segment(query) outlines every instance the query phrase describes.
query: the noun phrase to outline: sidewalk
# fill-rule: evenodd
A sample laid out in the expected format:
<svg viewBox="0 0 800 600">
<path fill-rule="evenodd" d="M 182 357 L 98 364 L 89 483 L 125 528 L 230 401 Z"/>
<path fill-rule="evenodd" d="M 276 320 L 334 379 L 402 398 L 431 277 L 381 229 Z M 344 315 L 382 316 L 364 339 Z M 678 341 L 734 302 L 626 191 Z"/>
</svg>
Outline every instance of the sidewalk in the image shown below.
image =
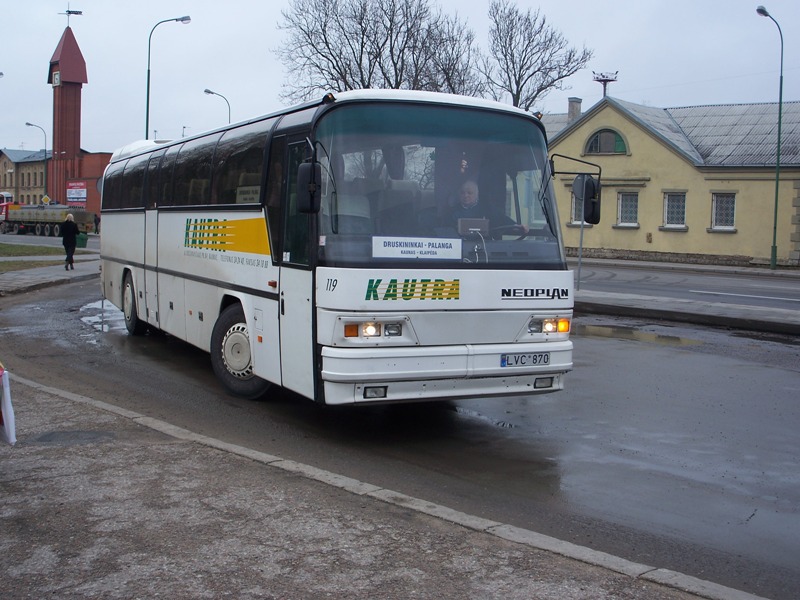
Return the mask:
<svg viewBox="0 0 800 600">
<path fill-rule="evenodd" d="M 690 600 L 696 598 L 752 600 L 757 597 L 670 571 L 635 563 L 498 522 L 489 521 L 319 469 L 208 438 L 117 407 L 19 378 L 12 374 L 12 393 L 17 419 L 17 446 L 0 446 L 0 485 L 3 499 L 0 516 L 4 598 L 222 598 L 483 598 L 561 600 Z"/>
<path fill-rule="evenodd" d="M 59 265 L 0 273 L 0 297 L 10 294 L 27 292 L 49 286 L 97 278 L 99 286 L 100 264 L 99 253 L 74 254 L 74 270 L 66 271 L 63 265 L 63 256 L 35 256 L 0 258 L 0 260 L 15 261 L 39 261 L 48 260 L 61 261 Z"/>
</svg>

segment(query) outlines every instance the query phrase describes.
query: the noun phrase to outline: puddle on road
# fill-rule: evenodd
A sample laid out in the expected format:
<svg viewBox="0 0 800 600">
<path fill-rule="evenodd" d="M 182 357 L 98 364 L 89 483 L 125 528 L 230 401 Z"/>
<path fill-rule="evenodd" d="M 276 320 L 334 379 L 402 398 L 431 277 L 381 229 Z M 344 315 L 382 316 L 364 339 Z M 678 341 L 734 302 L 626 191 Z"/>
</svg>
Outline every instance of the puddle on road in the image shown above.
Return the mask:
<svg viewBox="0 0 800 600">
<path fill-rule="evenodd" d="M 695 346 L 703 344 L 700 340 L 693 339 L 644 331 L 635 328 L 618 326 L 582 325 L 575 325 L 573 328 L 574 335 L 578 336 L 611 338 L 647 342 L 676 347 Z"/>
<path fill-rule="evenodd" d="M 500 420 L 490 417 L 472 409 L 457 406 L 453 409 L 457 413 L 463 415 L 489 423 L 497 427 L 505 429 L 510 429 L 517 426 L 507 421 Z"/>
<path fill-rule="evenodd" d="M 112 331 L 125 331 L 124 317 L 121 311 L 114 306 L 109 302 L 104 300 L 100 300 L 81 307 L 80 311 L 84 316 L 81 317 L 82 322 L 86 323 L 96 330 L 105 333 Z"/>
</svg>

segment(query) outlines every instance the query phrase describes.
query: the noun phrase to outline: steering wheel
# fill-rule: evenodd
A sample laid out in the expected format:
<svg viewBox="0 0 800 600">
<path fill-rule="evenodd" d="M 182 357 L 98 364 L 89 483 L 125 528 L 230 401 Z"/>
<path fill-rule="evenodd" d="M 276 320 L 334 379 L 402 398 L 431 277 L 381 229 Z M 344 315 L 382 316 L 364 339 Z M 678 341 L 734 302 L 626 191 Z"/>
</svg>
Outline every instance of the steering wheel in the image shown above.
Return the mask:
<svg viewBox="0 0 800 600">
<path fill-rule="evenodd" d="M 505 225 L 491 228 L 490 233 L 493 240 L 497 236 L 501 236 L 505 234 L 521 234 L 515 241 L 521 240 L 525 238 L 529 235 L 530 231 L 526 231 L 522 225 L 515 224 L 513 225 Z"/>
</svg>

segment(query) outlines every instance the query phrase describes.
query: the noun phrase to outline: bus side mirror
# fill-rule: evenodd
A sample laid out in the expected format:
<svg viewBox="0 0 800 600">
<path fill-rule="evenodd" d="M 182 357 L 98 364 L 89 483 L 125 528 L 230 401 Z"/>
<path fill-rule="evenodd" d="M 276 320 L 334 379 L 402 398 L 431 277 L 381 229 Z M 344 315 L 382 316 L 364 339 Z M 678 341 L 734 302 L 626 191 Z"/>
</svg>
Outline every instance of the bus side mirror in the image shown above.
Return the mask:
<svg viewBox="0 0 800 600">
<path fill-rule="evenodd" d="M 316 213 L 320 210 L 321 196 L 321 165 L 317 162 L 305 162 L 300 164 L 298 168 L 297 185 L 298 194 L 297 198 L 298 204 L 298 209 L 300 213 Z"/>
<path fill-rule="evenodd" d="M 601 209 L 601 202 L 600 183 L 590 175 L 586 174 L 578 174 L 573 182 L 572 189 L 573 194 L 577 200 L 583 203 L 583 221 L 590 224 L 598 224 L 600 221 Z"/>
</svg>

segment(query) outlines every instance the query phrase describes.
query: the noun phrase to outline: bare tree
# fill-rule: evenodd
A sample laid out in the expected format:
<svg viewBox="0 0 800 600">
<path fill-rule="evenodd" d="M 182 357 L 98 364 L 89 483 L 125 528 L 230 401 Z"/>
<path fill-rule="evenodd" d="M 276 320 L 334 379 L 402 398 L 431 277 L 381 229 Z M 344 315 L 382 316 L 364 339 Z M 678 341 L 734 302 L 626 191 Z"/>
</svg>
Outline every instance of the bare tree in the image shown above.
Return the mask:
<svg viewBox="0 0 800 600">
<path fill-rule="evenodd" d="M 547 24 L 546 18 L 537 10 L 533 13 L 529 8 L 524 14 L 508 0 L 492 0 L 489 10 L 491 25 L 489 35 L 489 55 L 482 60 L 481 70 L 491 95 L 498 100 L 503 100 L 508 94 L 513 105 L 529 111 L 536 101 L 555 89 L 563 89 L 563 80 L 585 67 L 593 53 L 584 47 L 581 51 L 570 47 L 562 35 Z"/>
<path fill-rule="evenodd" d="M 458 19 L 445 16 L 427 0 L 290 0 L 289 9 L 282 11 L 283 20 L 280 27 L 288 32 L 288 37 L 277 52 L 291 78 L 284 85 L 284 98 L 291 100 L 305 100 L 317 93 L 364 88 L 412 89 L 473 94 L 481 89 L 480 77 L 473 67 L 475 61 L 474 34 Z"/>
<path fill-rule="evenodd" d="M 435 84 L 431 83 L 430 90 L 473 96 L 483 96 L 486 86 L 480 73 L 476 67 L 480 62 L 481 54 L 475 43 L 474 33 L 467 28 L 466 24 L 456 17 L 443 16 L 437 29 L 436 52 L 432 57 L 433 71 L 435 75 Z"/>
<path fill-rule="evenodd" d="M 289 32 L 288 38 L 277 52 L 287 69 L 290 79 L 284 86 L 284 97 L 294 100 L 305 100 L 315 92 L 340 91 L 371 86 L 375 65 L 369 57 L 370 48 L 373 44 L 369 33 L 374 30 L 368 20 L 369 16 L 366 10 L 367 1 L 351 2 L 342 7 L 337 0 L 292 0 L 289 11 L 282 11 L 284 22 L 279 26 Z"/>
</svg>

